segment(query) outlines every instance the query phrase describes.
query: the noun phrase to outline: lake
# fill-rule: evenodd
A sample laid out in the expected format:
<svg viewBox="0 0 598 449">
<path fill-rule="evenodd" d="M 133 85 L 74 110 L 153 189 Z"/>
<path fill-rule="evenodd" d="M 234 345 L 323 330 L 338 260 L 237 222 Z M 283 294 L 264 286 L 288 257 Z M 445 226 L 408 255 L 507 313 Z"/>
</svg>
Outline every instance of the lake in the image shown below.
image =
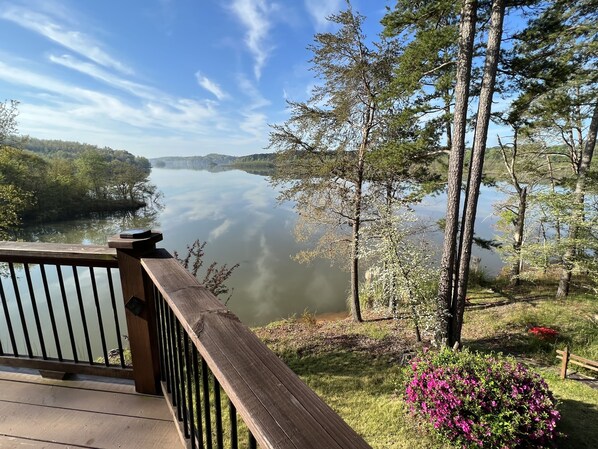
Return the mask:
<svg viewBox="0 0 598 449">
<path fill-rule="evenodd" d="M 270 185 L 267 178 L 237 170 L 218 172 L 161 169 L 153 168 L 150 179 L 164 195 L 162 209 L 153 212 L 143 211 L 68 221 L 26 228 L 19 238 L 32 241 L 105 244 L 108 237 L 126 229 L 153 228 L 163 231 L 164 239 L 158 246 L 184 254 L 186 246 L 197 239 L 208 242 L 205 248 L 205 266 L 214 261 L 231 265 L 240 264 L 227 283 L 234 291 L 227 305 L 246 325 L 255 326 L 308 311 L 319 314 L 345 311 L 350 276 L 325 260 L 317 260 L 309 264 L 300 264 L 291 258 L 301 248 L 292 234 L 296 216 L 290 203 L 279 205 L 276 200 L 278 194 Z M 495 189 L 483 187 L 480 197 L 476 234 L 484 238 L 491 238 L 495 235 L 492 204 L 503 196 Z M 444 194 L 427 198 L 415 208 L 419 216 L 434 220 L 441 218 L 445 213 L 446 201 Z M 482 258 L 482 267 L 490 274 L 497 274 L 501 267 L 500 259 L 493 252 L 474 248 L 474 254 Z M 441 233 L 437 232 L 430 237 L 440 245 Z"/>
</svg>

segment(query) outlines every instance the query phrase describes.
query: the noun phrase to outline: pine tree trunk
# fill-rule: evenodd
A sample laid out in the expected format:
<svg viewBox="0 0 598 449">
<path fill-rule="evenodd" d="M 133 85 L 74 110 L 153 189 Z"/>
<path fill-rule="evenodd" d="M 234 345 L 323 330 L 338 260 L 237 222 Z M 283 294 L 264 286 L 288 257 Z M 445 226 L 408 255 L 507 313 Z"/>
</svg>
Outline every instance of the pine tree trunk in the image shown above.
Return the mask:
<svg viewBox="0 0 598 449">
<path fill-rule="evenodd" d="M 364 138 L 358 156 L 358 163 L 356 172 L 355 191 L 352 230 L 351 268 L 351 309 L 353 321 L 358 322 L 362 322 L 359 292 L 359 256 L 360 232 L 362 205 L 364 167 L 365 161 L 365 147 L 369 138 L 369 131 L 365 131 Z"/>
<path fill-rule="evenodd" d="M 457 294 L 451 308 L 452 319 L 449 341 L 451 345 L 460 342 L 467 287 L 477 205 L 480 189 L 489 123 L 501 42 L 505 7 L 505 0 L 493 0 L 486 50 L 486 57 L 477 114 L 474 142 L 472 150 L 470 169 L 470 176 L 468 180 L 467 197 L 465 203 L 465 219 L 462 225 L 461 241 L 462 251 L 460 255 L 459 268 L 457 280 Z"/>
<path fill-rule="evenodd" d="M 585 187 L 587 174 L 590 168 L 596 142 L 598 131 L 598 102 L 594 107 L 593 115 L 588 132 L 585 145 L 583 149 L 578 171 L 575 192 L 575 217 L 569 233 L 569 238 L 572 244 L 567 249 L 563 258 L 563 268 L 556 295 L 557 298 L 563 298 L 569 295 L 573 266 L 573 260 L 577 254 L 576 242 L 579 232 L 579 224 L 584 218 L 583 213 L 585 198 Z"/>
<path fill-rule="evenodd" d="M 520 278 L 522 262 L 521 249 L 523 241 L 523 237 L 525 224 L 525 218 L 527 203 L 527 187 L 523 187 L 519 192 L 519 199 L 516 229 L 514 236 L 513 249 L 517 257 L 511 268 L 511 284 L 514 286 L 520 286 Z"/>
<path fill-rule="evenodd" d="M 358 255 L 359 239 L 359 221 L 354 219 L 352 235 L 353 243 L 352 247 L 351 279 L 351 310 L 353 321 L 358 322 L 362 322 L 359 294 L 359 259 Z"/>
<path fill-rule="evenodd" d="M 452 143 L 449 160 L 447 191 L 447 207 L 443 246 L 443 252 L 441 260 L 439 285 L 437 303 L 440 325 L 436 338 L 441 343 L 448 344 L 450 321 L 449 315 L 452 292 L 455 254 L 457 245 L 458 225 L 463 164 L 465 148 L 465 140 L 473 48 L 475 29 L 477 5 L 477 0 L 465 0 L 461 14 L 461 19 L 459 39 L 459 51 L 457 65 L 455 93 L 455 103 L 453 123 Z"/>
</svg>

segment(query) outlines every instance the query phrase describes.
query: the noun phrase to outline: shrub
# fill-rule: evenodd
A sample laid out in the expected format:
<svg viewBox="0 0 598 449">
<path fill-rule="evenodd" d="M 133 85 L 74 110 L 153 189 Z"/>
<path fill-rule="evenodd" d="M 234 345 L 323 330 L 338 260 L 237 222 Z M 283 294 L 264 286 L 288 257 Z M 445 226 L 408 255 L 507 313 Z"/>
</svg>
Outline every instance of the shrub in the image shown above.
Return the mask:
<svg viewBox="0 0 598 449">
<path fill-rule="evenodd" d="M 513 359 L 498 354 L 487 355 L 466 351 L 456 352 L 445 349 L 439 352 L 428 352 L 412 361 L 410 374 L 405 393 L 405 398 L 411 412 L 429 422 L 442 437 L 464 448 L 484 447 L 490 448 L 541 447 L 557 435 L 555 428 L 561 414 L 555 409 L 555 402 L 544 380 Z"/>
<path fill-rule="evenodd" d="M 534 326 L 527 331 L 541 339 L 546 340 L 554 340 L 560 333 L 556 330 L 551 328 L 540 326 Z"/>
</svg>

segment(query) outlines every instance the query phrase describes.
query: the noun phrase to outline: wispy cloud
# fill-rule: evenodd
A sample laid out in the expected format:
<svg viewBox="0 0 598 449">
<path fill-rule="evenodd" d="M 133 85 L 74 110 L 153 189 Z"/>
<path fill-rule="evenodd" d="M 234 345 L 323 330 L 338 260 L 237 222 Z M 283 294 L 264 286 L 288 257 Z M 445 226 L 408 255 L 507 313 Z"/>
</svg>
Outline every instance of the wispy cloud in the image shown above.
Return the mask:
<svg viewBox="0 0 598 449">
<path fill-rule="evenodd" d="M 253 55 L 255 60 L 254 67 L 254 75 L 258 80 L 261 76 L 261 72 L 271 50 L 271 46 L 267 42 L 268 33 L 272 26 L 270 15 L 276 8 L 272 5 L 269 5 L 266 0 L 234 0 L 230 8 L 240 22 L 245 26 L 246 30 L 245 42 L 250 51 Z"/>
<path fill-rule="evenodd" d="M 101 81 L 112 86 L 128 92 L 138 97 L 150 100 L 157 100 L 164 96 L 155 89 L 123 78 L 115 75 L 103 69 L 98 65 L 80 60 L 70 55 L 67 54 L 58 56 L 54 55 L 49 55 L 49 60 L 54 63 L 79 72 Z"/>
<path fill-rule="evenodd" d="M 248 135 L 256 142 L 264 139 L 268 134 L 268 129 L 267 116 L 262 109 L 268 106 L 272 103 L 263 96 L 253 82 L 243 75 L 237 76 L 239 90 L 245 93 L 250 102 L 240 111 L 244 119 L 239 123 L 239 129 Z"/>
<path fill-rule="evenodd" d="M 341 10 L 342 0 L 305 0 L 305 7 L 312 19 L 317 30 L 321 30 L 326 28 L 331 24 L 327 21 L 327 17 Z"/>
<path fill-rule="evenodd" d="M 189 74 L 189 78 L 216 97 L 199 98 L 196 94 L 174 94 L 158 87 L 141 74 L 136 74 L 109 52 L 109 48 L 93 31 L 88 18 L 78 15 L 76 10 L 71 13 L 59 7 L 55 13 L 50 6 L 54 0 L 26 0 L 32 3 L 0 1 L 0 23 L 4 20 L 20 25 L 26 34 L 43 35 L 47 47 L 31 58 L 9 53 L 4 49 L 0 49 L 0 87 L 16 94 L 21 102 L 19 120 L 21 132 L 43 138 L 73 139 L 135 151 L 145 155 L 166 153 L 174 148 L 182 154 L 217 151 L 224 147 L 233 153 L 262 147 L 267 135 L 266 115 L 262 108 L 270 104 L 257 88 L 255 78 L 241 75 L 236 86 L 225 89 L 222 84 L 200 72 Z M 242 94 L 233 96 L 232 91 L 238 88 Z M 168 0 L 164 0 L 164 7 L 172 7 Z M 273 11 L 263 4 L 264 10 Z"/>
<path fill-rule="evenodd" d="M 211 80 L 205 76 L 199 71 L 195 73 L 198 84 L 205 89 L 214 95 L 218 100 L 222 100 L 228 98 L 228 94 L 215 82 Z"/>
<path fill-rule="evenodd" d="M 213 102 L 171 97 L 164 94 L 157 95 L 162 98 L 152 99 L 144 93 L 140 94 L 141 103 L 137 104 L 106 93 L 76 86 L 26 69 L 21 69 L 14 64 L 6 64 L 0 61 L 0 80 L 29 89 L 34 92 L 52 96 L 56 114 L 62 113 L 71 116 L 71 121 L 77 119 L 86 123 L 106 123 L 107 119 L 117 122 L 120 126 L 125 125 L 154 130 L 167 128 L 175 132 L 184 132 L 199 135 L 210 132 L 215 126 L 223 121 Z M 150 91 L 146 87 L 143 91 Z"/>
<path fill-rule="evenodd" d="M 161 26 L 165 29 L 167 34 L 170 35 L 172 34 L 172 29 L 174 25 L 176 18 L 176 5 L 175 0 L 157 0 L 160 7 L 160 12 Z"/>
<path fill-rule="evenodd" d="M 247 109 L 253 110 L 268 106 L 272 103 L 262 95 L 253 82 L 243 75 L 239 74 L 237 78 L 239 90 L 245 93 L 246 96 L 250 99 L 250 103 Z"/>
<path fill-rule="evenodd" d="M 46 38 L 59 44 L 66 48 L 87 58 L 102 66 L 111 68 L 126 74 L 132 74 L 133 70 L 125 64 L 110 56 L 93 38 L 82 32 L 67 29 L 47 15 L 32 11 L 23 7 L 10 5 L 0 10 L 0 18 L 11 21 L 22 27 L 38 33 Z"/>
<path fill-rule="evenodd" d="M 219 225 L 211 231 L 210 232 L 208 238 L 209 242 L 217 239 L 221 236 L 226 233 L 233 224 L 234 223 L 231 219 L 227 218 Z"/>
</svg>

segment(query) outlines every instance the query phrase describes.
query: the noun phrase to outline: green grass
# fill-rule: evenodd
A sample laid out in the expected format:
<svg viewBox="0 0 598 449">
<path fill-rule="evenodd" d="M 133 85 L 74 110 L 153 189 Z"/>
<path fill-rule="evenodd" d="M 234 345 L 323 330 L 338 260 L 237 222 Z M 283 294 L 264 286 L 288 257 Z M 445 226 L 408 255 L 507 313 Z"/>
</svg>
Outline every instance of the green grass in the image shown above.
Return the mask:
<svg viewBox="0 0 598 449">
<path fill-rule="evenodd" d="M 370 315 L 364 324 L 356 324 L 348 320 L 320 321 L 310 317 L 293 318 L 256 329 L 256 333 L 313 389 L 375 449 L 422 448 L 448 448 L 409 415 L 402 399 L 404 369 L 401 365 L 403 351 L 416 347 L 409 323 L 374 319 L 379 317 Z M 499 293 L 488 288 L 477 288 L 469 294 L 463 334 L 465 346 L 481 351 L 500 351 L 514 356 L 533 366 L 547 381 L 557 400 L 562 416 L 559 430 L 568 436 L 559 438 L 556 446 L 560 448 L 598 448 L 598 391 L 579 381 L 559 379 L 555 350 L 568 344 L 575 354 L 598 360 L 598 297 L 575 295 L 565 301 L 555 301 L 540 288 L 525 286 L 519 290 Z M 528 332 L 529 326 L 546 326 L 559 330 L 559 337 L 554 341 L 543 341 Z"/>
<path fill-rule="evenodd" d="M 562 415 L 559 430 L 566 435 L 559 440 L 558 447 L 567 449 L 588 448 L 598 448 L 598 391 L 578 381 L 567 379 L 562 381 L 554 369 L 539 369 L 540 374 L 544 377 L 558 402 L 558 408 Z"/>
</svg>

